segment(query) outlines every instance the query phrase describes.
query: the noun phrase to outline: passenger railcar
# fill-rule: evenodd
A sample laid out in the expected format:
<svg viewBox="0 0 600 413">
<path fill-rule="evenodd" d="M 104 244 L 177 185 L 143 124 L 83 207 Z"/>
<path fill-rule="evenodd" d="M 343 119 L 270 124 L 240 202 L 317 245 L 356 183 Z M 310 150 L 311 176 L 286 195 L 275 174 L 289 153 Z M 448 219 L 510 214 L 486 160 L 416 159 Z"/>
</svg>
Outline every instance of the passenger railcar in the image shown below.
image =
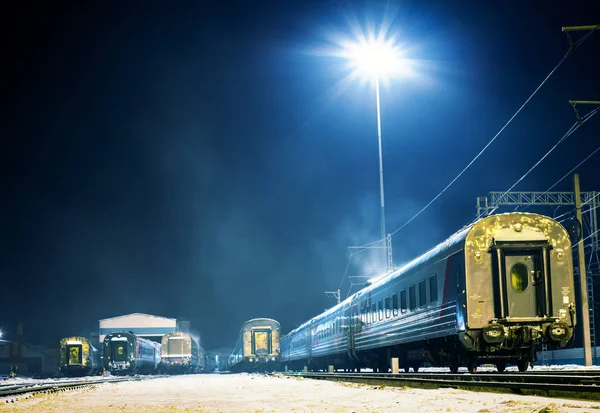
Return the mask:
<svg viewBox="0 0 600 413">
<path fill-rule="evenodd" d="M 494 363 L 501 373 L 509 362 L 524 372 L 536 359 L 536 350 L 543 344 L 556 349 L 564 347 L 572 336 L 576 322 L 574 284 L 571 242 L 568 233 L 562 225 L 549 217 L 530 213 L 509 213 L 489 216 L 467 226 L 437 246 L 395 271 L 356 293 L 334 307 L 296 328 L 281 339 L 281 362 L 292 368 L 324 369 L 328 365 L 346 369 L 372 368 L 378 371 L 388 371 L 391 358 L 399 358 L 400 368 L 417 370 L 421 365 L 448 366 L 453 372 L 466 365 L 470 371 L 475 371 L 480 363 Z"/>
<path fill-rule="evenodd" d="M 75 376 L 94 375 L 101 372 L 102 368 L 99 351 L 93 346 L 87 338 L 83 337 L 72 336 L 64 338 L 60 340 L 60 360 L 59 369 L 64 376 Z"/>
<path fill-rule="evenodd" d="M 278 366 L 280 351 L 280 323 L 272 319 L 266 318 L 257 318 L 245 322 L 240 331 L 238 340 L 228 360 L 228 368 L 232 371 L 260 371 L 273 370 Z"/>
<path fill-rule="evenodd" d="M 200 344 L 189 334 L 182 332 L 171 332 L 163 336 L 161 340 L 161 357 L 160 370 L 166 373 L 197 373 L 206 371 L 207 362 L 206 353 Z"/>
<path fill-rule="evenodd" d="M 139 337 L 130 332 L 117 332 L 106 335 L 104 341 L 103 364 L 104 368 L 114 374 L 131 374 L 144 373 L 148 374 L 156 372 L 161 359 L 161 344 Z"/>
</svg>

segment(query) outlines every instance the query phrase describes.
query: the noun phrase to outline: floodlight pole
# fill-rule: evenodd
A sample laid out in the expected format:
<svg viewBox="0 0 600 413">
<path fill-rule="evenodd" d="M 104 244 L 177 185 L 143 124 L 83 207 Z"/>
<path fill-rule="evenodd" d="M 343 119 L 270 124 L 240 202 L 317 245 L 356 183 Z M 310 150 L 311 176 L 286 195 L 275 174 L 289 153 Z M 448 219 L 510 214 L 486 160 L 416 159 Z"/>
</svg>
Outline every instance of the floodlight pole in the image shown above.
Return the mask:
<svg viewBox="0 0 600 413">
<path fill-rule="evenodd" d="M 375 76 L 376 90 L 377 112 L 378 145 L 379 151 L 379 164 L 380 186 L 380 196 L 381 218 L 381 242 L 383 243 L 382 252 L 383 262 L 388 272 L 390 269 L 388 263 L 387 241 L 385 223 L 385 208 L 384 193 L 383 170 L 382 148 L 381 125 L 380 98 L 379 77 Z"/>
</svg>

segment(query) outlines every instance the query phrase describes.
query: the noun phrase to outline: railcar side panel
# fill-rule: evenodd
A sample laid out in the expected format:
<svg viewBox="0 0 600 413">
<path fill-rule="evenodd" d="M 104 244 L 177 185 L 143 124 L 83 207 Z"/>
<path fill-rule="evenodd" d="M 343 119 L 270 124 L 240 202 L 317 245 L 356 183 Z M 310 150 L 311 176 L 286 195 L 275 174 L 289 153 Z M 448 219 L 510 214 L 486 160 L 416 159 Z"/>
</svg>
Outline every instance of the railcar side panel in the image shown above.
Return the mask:
<svg viewBox="0 0 600 413">
<path fill-rule="evenodd" d="M 567 231 L 555 220 L 541 215 L 518 212 L 486 217 L 465 227 L 440 244 L 374 284 L 363 289 L 322 314 L 308 321 L 282 338 L 282 359 L 320 368 L 336 359 L 350 369 L 369 365 L 386 372 L 391 356 L 405 357 L 415 369 L 425 360 L 435 365 L 447 365 L 455 372 L 464 363 L 473 372 L 481 360 L 495 363 L 499 371 L 503 371 L 508 363 L 517 364 L 521 372 L 534 361 L 536 349 L 544 342 L 552 347 L 564 347 L 571 337 L 576 322 L 574 314 L 574 285 L 571 244 Z M 335 358 L 345 352 L 346 360 Z"/>
</svg>

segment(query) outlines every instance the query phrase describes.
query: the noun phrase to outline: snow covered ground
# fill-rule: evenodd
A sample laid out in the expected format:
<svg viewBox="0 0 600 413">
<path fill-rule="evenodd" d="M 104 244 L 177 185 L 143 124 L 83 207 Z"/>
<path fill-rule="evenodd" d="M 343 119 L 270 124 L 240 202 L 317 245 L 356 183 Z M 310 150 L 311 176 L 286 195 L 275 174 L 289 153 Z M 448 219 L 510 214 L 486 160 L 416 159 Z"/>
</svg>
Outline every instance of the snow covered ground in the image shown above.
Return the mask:
<svg viewBox="0 0 600 413">
<path fill-rule="evenodd" d="M 596 370 L 600 372 L 600 366 L 590 366 L 588 367 L 580 365 L 560 365 L 538 366 L 534 366 L 534 368 L 529 367 L 528 371 L 533 371 L 540 372 L 549 371 L 566 370 L 570 371 L 575 370 Z M 440 368 L 430 367 L 428 368 L 423 368 L 419 369 L 419 372 L 450 372 L 450 368 Z M 482 365 L 477 368 L 477 372 L 497 372 L 497 369 L 494 367 L 487 367 Z M 518 366 L 508 366 L 506 369 L 507 372 L 518 371 Z M 466 372 L 468 371 L 466 367 L 461 367 L 463 368 L 459 368 L 459 372 Z"/>
<path fill-rule="evenodd" d="M 107 379 L 109 377 L 97 376 L 88 376 L 84 377 L 60 378 L 34 379 L 26 377 L 22 377 L 8 378 L 0 380 L 0 386 L 16 385 L 21 384 L 50 384 L 58 382 L 73 381 L 102 381 Z"/>
<path fill-rule="evenodd" d="M 81 380 L 100 381 L 107 379 L 101 376 L 90 376 L 86 377 L 63 378 L 35 379 L 24 377 L 9 378 L 5 377 L 0 377 L 0 387 L 7 385 L 11 385 L 24 383 L 49 384 L 59 381 L 77 381 Z M 570 364 L 572 365 L 563 365 L 535 366 L 533 369 L 529 368 L 528 371 L 537 371 L 541 372 L 545 371 L 568 370 L 597 370 L 600 374 L 600 366 L 592 366 L 588 367 L 584 366 Z M 420 368 L 418 372 L 450 372 L 449 368 L 426 367 L 428 368 Z M 494 367 L 478 366 L 478 372 L 496 372 L 496 368 Z M 519 370 L 516 366 L 510 366 L 506 368 L 507 372 Z M 467 372 L 467 368 L 461 367 L 458 372 Z M 372 369 L 362 369 L 361 372 L 372 372 Z M 107 378 L 113 377 L 109 372 Z"/>
<path fill-rule="evenodd" d="M 42 394 L 10 405 L 0 403 L 0 411 L 39 413 L 44 412 L 104 413 L 113 411 L 138 413 L 153 412 L 213 412 L 218 413 L 245 412 L 326 412 L 330 413 L 359 412 L 399 413 L 406 412 L 476 412 L 480 413 L 505 412 L 544 412 L 548 413 L 565 412 L 571 413 L 600 412 L 600 403 L 496 393 L 481 393 L 452 389 L 428 390 L 321 381 L 294 377 L 253 375 L 245 374 L 201 375 L 177 376 L 134 382 L 106 383 L 87 389 L 46 395 Z"/>
</svg>

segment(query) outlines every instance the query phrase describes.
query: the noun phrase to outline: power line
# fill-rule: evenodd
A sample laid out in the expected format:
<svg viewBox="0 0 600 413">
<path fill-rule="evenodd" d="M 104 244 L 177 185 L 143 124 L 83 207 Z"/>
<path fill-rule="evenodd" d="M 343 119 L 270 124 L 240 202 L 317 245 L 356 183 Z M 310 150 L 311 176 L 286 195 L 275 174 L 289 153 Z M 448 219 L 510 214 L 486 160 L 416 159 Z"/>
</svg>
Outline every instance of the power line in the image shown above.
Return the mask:
<svg viewBox="0 0 600 413">
<path fill-rule="evenodd" d="M 590 234 L 585 238 L 582 241 L 584 242 L 590 238 L 594 236 L 600 232 L 600 229 L 599 229 L 594 232 Z M 576 244 L 571 244 L 574 245 Z"/>
<path fill-rule="evenodd" d="M 370 248 L 362 246 L 364 247 L 357 247 L 360 248 L 359 251 L 354 251 L 350 253 L 344 273 L 344 274 L 338 288 L 338 290 L 341 288 L 348 272 L 351 262 L 353 256 L 360 254 L 368 250 Z M 370 244 L 365 244 L 368 245 Z"/>
<path fill-rule="evenodd" d="M 544 195 L 569 176 L 578 168 L 582 165 L 588 160 L 596 153 L 600 150 L 600 146 L 597 148 L 591 153 L 582 161 L 557 181 L 545 191 L 540 195 Z M 523 207 L 523 209 L 525 209 L 532 205 L 533 205 L 533 203 L 529 203 L 529 204 Z M 517 204 L 517 208 L 519 207 Z M 515 210 L 516 212 L 516 207 Z"/>
<path fill-rule="evenodd" d="M 505 196 L 509 192 L 516 186 L 524 179 L 547 157 L 566 139 L 570 136 L 581 126 L 598 112 L 600 108 L 597 108 L 592 111 L 582 118 L 581 122 L 577 121 L 571 127 L 559 140 L 553 147 L 532 166 L 526 173 L 513 184 L 510 188 L 501 195 L 501 197 Z M 477 219 L 481 218 L 481 216 L 478 216 Z"/>
<path fill-rule="evenodd" d="M 574 208 L 554 218 L 553 219 L 557 220 L 570 214 L 575 211 L 575 208 Z M 589 199 L 585 202 L 581 204 L 582 208 L 585 204 L 586 205 L 592 201 L 596 198 L 600 196 L 600 192 L 593 197 Z M 600 204 L 594 207 L 589 209 L 588 212 L 594 210 L 600 206 Z M 560 222 L 564 222 L 564 219 L 563 221 L 559 221 Z"/>
<path fill-rule="evenodd" d="M 574 45 L 568 50 L 558 63 L 515 113 L 496 134 L 473 159 L 448 185 L 410 219 L 400 227 L 390 234 L 393 235 L 405 227 L 416 218 L 439 198 L 443 194 L 445 193 L 447 189 L 457 181 L 464 173 L 487 149 L 522 110 L 537 93 L 541 88 L 556 71 L 573 51 L 573 50 L 581 45 L 593 33 L 600 27 L 600 24 L 584 36 Z"/>
</svg>

